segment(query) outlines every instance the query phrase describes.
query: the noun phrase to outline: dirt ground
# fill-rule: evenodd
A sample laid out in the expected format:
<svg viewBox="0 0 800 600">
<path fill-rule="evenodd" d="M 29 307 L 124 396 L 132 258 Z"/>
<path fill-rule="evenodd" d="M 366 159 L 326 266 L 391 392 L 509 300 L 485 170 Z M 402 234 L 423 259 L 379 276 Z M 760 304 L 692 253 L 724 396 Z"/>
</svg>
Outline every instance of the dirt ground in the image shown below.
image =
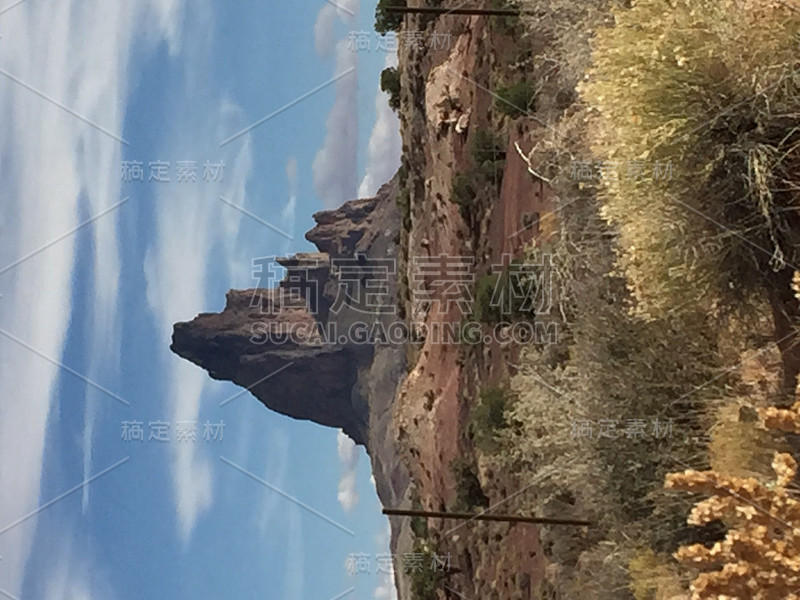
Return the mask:
<svg viewBox="0 0 800 600">
<path fill-rule="evenodd" d="M 525 152 L 530 149 L 538 124 L 524 117 L 505 124 L 509 133 L 504 176 L 499 196 L 483 217 L 477 240 L 450 199 L 453 177 L 472 168 L 469 150 L 470 137 L 478 128 L 497 128 L 497 117 L 493 112 L 493 76 L 497 70 L 496 57 L 504 54 L 502 46 L 514 43 L 495 34 L 487 17 L 444 17 L 435 22 L 435 32 L 451 34 L 450 49 L 432 52 L 422 48 L 400 48 L 400 70 L 407 75 L 406 88 L 410 90 L 402 111 L 404 149 L 423 185 L 421 194 L 412 195 L 412 229 L 409 235 L 409 257 L 428 260 L 442 255 L 474 258 L 476 273 L 486 273 L 491 265 L 519 257 L 525 245 L 553 234 L 552 201 L 546 184 L 531 175 L 515 147 L 517 141 Z M 451 506 L 456 493 L 451 464 L 457 457 L 473 451 L 467 435 L 470 410 L 480 386 L 499 383 L 508 377 L 508 364 L 517 354 L 492 342 L 478 351 L 466 352 L 460 344 L 441 344 L 430 336 L 423 345 L 396 403 L 395 426 L 425 510 L 445 510 Z M 496 598 L 505 600 L 532 598 L 545 567 L 535 526 L 471 522 L 451 531 L 458 523 L 429 520 L 429 527 L 441 533 L 443 550 L 452 554 L 454 570 L 446 581 L 443 598 Z M 438 302 L 426 309 L 421 302 L 413 304 L 412 318 L 432 330 L 438 326 L 463 320 L 459 306 L 448 306 L 432 279 L 410 280 L 410 285 L 427 288 Z M 482 485 L 492 505 L 502 503 L 497 510 L 513 511 L 513 500 L 505 501 L 526 486 L 506 474 L 482 471 Z M 441 123 L 469 110 L 469 127 L 463 134 L 455 131 L 454 123 Z M 414 17 L 407 17 L 406 27 L 423 29 Z"/>
</svg>

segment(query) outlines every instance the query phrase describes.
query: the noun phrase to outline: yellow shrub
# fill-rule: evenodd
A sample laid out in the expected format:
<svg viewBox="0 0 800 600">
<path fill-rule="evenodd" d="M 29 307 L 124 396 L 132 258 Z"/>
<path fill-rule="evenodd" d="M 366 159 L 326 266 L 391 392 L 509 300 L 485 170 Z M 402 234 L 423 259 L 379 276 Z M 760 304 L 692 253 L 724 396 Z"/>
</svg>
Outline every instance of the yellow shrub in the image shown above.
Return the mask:
<svg viewBox="0 0 800 600">
<path fill-rule="evenodd" d="M 797 462 L 789 453 L 775 453 L 772 465 L 775 476 L 774 481 L 764 484 L 754 478 L 724 476 L 714 471 L 699 472 L 692 470 L 667 475 L 665 484 L 667 488 L 707 494 L 711 497 L 696 504 L 688 519 L 689 524 L 701 526 L 722 519 L 730 528 L 725 539 L 708 548 L 701 544 L 681 547 L 674 555 L 679 561 L 701 570 L 691 586 L 693 600 L 736 598 L 760 600 L 799 600 L 800 587 L 800 502 L 793 498 L 789 488 L 797 474 Z M 758 411 L 767 427 L 793 433 L 800 433 L 800 401 L 790 409 L 765 408 Z"/>
<path fill-rule="evenodd" d="M 638 0 L 631 9 L 615 9 L 616 26 L 600 30 L 594 42 L 593 66 L 580 92 L 589 108 L 594 153 L 599 161 L 617 168 L 602 180 L 603 216 L 620 230 L 619 264 L 639 302 L 638 310 L 645 316 L 662 315 L 681 308 L 703 306 L 709 310 L 736 307 L 755 289 L 780 285 L 771 276 L 799 259 L 799 228 L 791 224 L 799 204 L 797 188 L 800 133 L 800 80 L 795 73 L 800 27 L 800 11 L 776 2 L 719 0 Z"/>
</svg>

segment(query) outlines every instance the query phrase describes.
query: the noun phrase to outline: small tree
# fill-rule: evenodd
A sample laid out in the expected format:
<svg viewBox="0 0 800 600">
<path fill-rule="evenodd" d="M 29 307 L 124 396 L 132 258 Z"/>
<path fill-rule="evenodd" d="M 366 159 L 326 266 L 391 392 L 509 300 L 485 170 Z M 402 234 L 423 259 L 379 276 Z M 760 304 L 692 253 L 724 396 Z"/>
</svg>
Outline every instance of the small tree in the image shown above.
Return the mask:
<svg viewBox="0 0 800 600">
<path fill-rule="evenodd" d="M 502 388 L 493 387 L 481 390 L 479 403 L 473 410 L 470 428 L 470 432 L 478 448 L 487 453 L 493 453 L 497 447 L 496 439 L 499 432 L 508 426 L 508 413 L 510 406 L 509 396 L 506 390 Z"/>
<path fill-rule="evenodd" d="M 376 19 L 375 28 L 377 32 L 383 35 L 391 31 L 398 31 L 402 24 L 404 15 L 396 13 L 390 13 L 385 9 L 389 6 L 398 6 L 403 7 L 407 6 L 406 0 L 379 0 L 376 9 Z"/>
<path fill-rule="evenodd" d="M 456 487 L 456 498 L 453 507 L 454 511 L 471 511 L 477 508 L 485 508 L 489 506 L 489 499 L 484 493 L 477 475 L 477 468 L 474 461 L 470 458 L 462 457 L 458 457 L 451 464 Z"/>
<path fill-rule="evenodd" d="M 526 81 L 520 81 L 506 86 L 502 86 L 497 89 L 497 95 L 495 99 L 495 106 L 498 111 L 511 117 L 516 118 L 530 113 L 535 108 L 536 92 L 533 83 Z"/>
<path fill-rule="evenodd" d="M 393 67 L 390 67 L 383 70 L 380 77 L 380 86 L 381 90 L 389 94 L 389 106 L 396 111 L 400 109 L 400 93 L 401 89 L 400 74 L 397 68 Z"/>
<path fill-rule="evenodd" d="M 460 173 L 453 177 L 451 195 L 451 200 L 459 206 L 459 211 L 463 219 L 469 222 L 471 218 L 471 212 L 477 197 L 477 191 L 472 177 L 467 174 Z"/>
<path fill-rule="evenodd" d="M 444 579 L 444 571 L 434 568 L 437 555 L 437 548 L 429 539 L 416 539 L 412 548 L 412 554 L 419 559 L 415 566 L 406 566 L 405 570 L 410 574 L 412 600 L 439 600 L 438 591 Z"/>
</svg>

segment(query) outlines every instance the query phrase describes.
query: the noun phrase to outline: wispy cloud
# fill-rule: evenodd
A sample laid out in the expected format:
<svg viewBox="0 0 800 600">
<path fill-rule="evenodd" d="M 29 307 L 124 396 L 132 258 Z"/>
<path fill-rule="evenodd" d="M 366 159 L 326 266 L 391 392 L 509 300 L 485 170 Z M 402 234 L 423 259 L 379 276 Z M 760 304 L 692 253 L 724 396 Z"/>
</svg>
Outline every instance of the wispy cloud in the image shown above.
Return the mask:
<svg viewBox="0 0 800 600">
<path fill-rule="evenodd" d="M 278 488 L 285 489 L 288 469 L 289 447 L 289 440 L 287 435 L 279 429 L 272 429 L 269 438 L 269 445 L 266 455 L 266 462 L 263 479 Z M 263 492 L 263 499 L 260 511 L 257 517 L 257 526 L 262 534 L 267 533 L 270 524 L 276 516 L 283 517 L 286 506 L 286 499 L 266 488 Z"/>
<path fill-rule="evenodd" d="M 93 463 L 92 458 L 94 428 L 97 417 L 97 411 L 96 398 L 94 394 L 90 393 L 88 395 L 84 412 L 84 427 L 82 439 L 83 469 L 84 480 L 91 476 Z M 81 509 L 83 515 L 87 514 L 89 506 L 90 494 L 90 486 L 84 486 L 82 490 Z"/>
<path fill-rule="evenodd" d="M 154 314 L 163 339 L 164 361 L 169 364 L 167 388 L 172 421 L 199 421 L 202 396 L 211 384 L 205 372 L 193 365 L 169 354 L 168 348 L 172 325 L 207 309 L 207 295 L 211 274 L 209 270 L 212 264 L 223 269 L 223 273 L 214 276 L 230 279 L 231 267 L 236 263 L 234 243 L 238 232 L 239 214 L 217 200 L 220 189 L 213 185 L 198 188 L 198 193 L 188 195 L 180 187 L 168 186 L 159 190 L 156 241 L 148 251 L 145 263 L 148 303 Z M 179 530 L 184 541 L 188 540 L 199 517 L 210 507 L 213 497 L 211 459 L 191 444 L 175 444 L 170 447 L 173 454 L 172 471 L 179 522 Z M 249 140 L 237 150 L 226 151 L 226 163 L 251 165 Z M 235 195 L 242 192 L 249 173 L 249 169 L 231 173 L 232 180 L 224 185 Z M 185 139 L 175 144 L 187 152 L 197 152 L 204 143 Z M 210 153 L 215 141 L 210 137 L 206 147 Z M 217 254 L 221 247 L 226 255 L 221 257 Z M 184 131 L 196 130 L 188 126 Z"/>
<path fill-rule="evenodd" d="M 373 196 L 382 184 L 387 182 L 396 172 L 399 167 L 402 147 L 399 119 L 388 103 L 389 95 L 379 89 L 376 95 L 376 121 L 370 136 L 367 152 L 367 161 L 365 174 L 359 186 L 358 195 L 361 198 Z M 397 65 L 397 58 L 396 53 L 387 53 L 385 67 L 392 67 Z"/>
<path fill-rule="evenodd" d="M 344 510 L 351 511 L 355 508 L 359 501 L 359 495 L 356 488 L 357 480 L 357 469 L 359 457 L 358 448 L 351 438 L 342 431 L 339 431 L 337 438 L 337 447 L 338 455 L 342 465 L 342 474 L 339 482 L 337 498 Z"/>
<path fill-rule="evenodd" d="M 156 193 L 156 238 L 146 253 L 145 270 L 148 303 L 161 335 L 162 364 L 167 365 L 166 374 L 167 403 L 171 421 L 194 421 L 200 423 L 201 399 L 214 384 L 201 369 L 171 354 L 168 349 L 172 325 L 207 309 L 209 301 L 218 304 L 218 298 L 209 298 L 209 288 L 214 284 L 229 282 L 242 261 L 237 257 L 238 236 L 243 214 L 218 199 L 223 196 L 237 206 L 247 206 L 246 186 L 252 169 L 252 148 L 249 134 L 245 134 L 232 144 L 220 149 L 218 142 L 222 133 L 241 126 L 242 114 L 236 105 L 216 92 L 212 81 L 199 76 L 209 58 L 206 42 L 213 34 L 213 21 L 208 4 L 193 5 L 192 41 L 182 50 L 184 84 L 172 104 L 177 107 L 193 106 L 192 112 L 179 108 L 174 116 L 175 131 L 181 133 L 165 144 L 164 155 L 183 157 L 202 157 L 213 163 L 225 163 L 222 180 L 215 183 L 198 180 L 196 184 L 171 182 L 158 185 Z M 177 528 L 183 542 L 188 543 L 199 519 L 212 505 L 214 498 L 213 456 L 208 455 L 203 447 L 191 444 L 173 444 L 170 448 L 172 459 L 170 465 L 178 520 Z"/>
<path fill-rule="evenodd" d="M 318 55 L 322 58 L 328 58 L 332 53 L 336 43 L 335 30 L 337 8 L 332 4 L 325 4 L 319 12 L 314 27 L 315 48 Z"/>
<path fill-rule="evenodd" d="M 288 522 L 287 543 L 287 567 L 285 577 L 283 598 L 296 599 L 304 598 L 304 582 L 307 576 L 305 569 L 305 550 L 303 546 L 303 539 L 302 522 L 299 508 L 292 506 L 287 509 L 286 517 Z"/>
<path fill-rule="evenodd" d="M 3 45 L 0 68 L 10 76 L 0 80 L 0 119 L 8 125 L 0 142 L 0 177 L 4 182 L 4 219 L 0 226 L 0 263 L 7 265 L 58 238 L 75 227 L 85 215 L 97 214 L 120 200 L 120 143 L 88 123 L 94 123 L 111 132 L 121 132 L 125 115 L 129 67 L 134 41 L 140 48 L 167 39 L 174 49 L 180 43 L 180 0 L 141 0 L 115 4 L 100 0 L 65 0 L 58 2 L 25 2 L 2 15 Z M 97 343 L 96 354 L 113 366 L 117 347 L 114 341 L 120 261 L 116 226 L 125 214 L 121 211 L 97 221 L 2 274 L 0 284 L 3 295 L 0 326 L 48 357 L 61 358 L 72 306 L 71 294 L 77 235 L 92 236 L 93 304 L 83 308 L 94 317 L 90 340 Z M 7 340 L 0 341 L 0 457 L 15 457 L 0 462 L 0 514 L 13 518 L 29 511 L 39 500 L 46 427 L 61 369 Z M 19 594 L 37 520 L 32 519 L 0 536 L 5 591 Z M 145 25 L 149 42 L 141 43 Z"/>
<path fill-rule="evenodd" d="M 40 582 L 44 591 L 44 596 L 50 600 L 88 600 L 92 598 L 101 598 L 105 600 L 112 600 L 115 596 L 107 577 L 102 574 L 98 568 L 97 561 L 92 560 L 86 553 L 85 548 L 81 548 L 72 538 L 62 534 L 51 537 L 51 546 L 48 550 L 48 568 L 45 574 L 40 577 L 44 580 Z"/>
<path fill-rule="evenodd" d="M 336 207 L 345 201 L 354 199 L 357 189 L 358 117 L 357 91 L 358 87 L 357 69 L 358 65 L 357 54 L 349 48 L 347 40 L 340 40 L 337 45 L 336 75 L 350 71 L 349 74 L 338 80 L 335 85 L 336 96 L 334 105 L 326 121 L 326 135 L 322 146 L 315 158 L 312 168 L 313 181 L 317 195 L 321 198 L 326 208 Z"/>
<path fill-rule="evenodd" d="M 289 198 L 281 213 L 281 226 L 282 230 L 293 234 L 296 222 L 297 202 L 297 198 L 299 193 L 298 166 L 296 157 L 291 157 L 287 162 L 286 169 L 289 191 Z M 290 240 L 286 240 L 284 247 L 284 253 L 288 253 L 289 249 Z"/>
<path fill-rule="evenodd" d="M 336 42 L 336 25 L 338 16 L 339 21 L 352 25 L 356 20 L 360 6 L 360 0 L 327 0 L 319 12 L 314 27 L 315 50 L 320 58 L 329 58 L 333 52 Z"/>
<path fill-rule="evenodd" d="M 378 575 L 379 583 L 374 592 L 374 596 L 375 600 L 398 600 L 397 591 L 393 569 L 387 573 L 383 572 Z M 378 549 L 378 554 L 389 554 L 390 549 L 391 531 L 391 527 L 387 519 L 386 528 L 376 536 L 376 542 Z"/>
</svg>

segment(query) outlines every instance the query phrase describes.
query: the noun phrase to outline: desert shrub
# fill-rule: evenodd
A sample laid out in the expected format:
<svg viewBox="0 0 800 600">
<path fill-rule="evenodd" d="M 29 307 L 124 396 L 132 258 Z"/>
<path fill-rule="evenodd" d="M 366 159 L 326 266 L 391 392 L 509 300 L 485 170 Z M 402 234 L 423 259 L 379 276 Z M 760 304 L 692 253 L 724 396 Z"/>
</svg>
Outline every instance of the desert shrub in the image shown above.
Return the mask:
<svg viewBox="0 0 800 600">
<path fill-rule="evenodd" d="M 499 31 L 504 35 L 517 38 L 521 37 L 525 32 L 524 26 L 519 16 L 497 16 L 492 18 L 493 23 L 496 23 Z M 506 9 L 515 7 L 516 3 L 505 0 L 491 0 L 490 7 L 494 9 Z"/>
<path fill-rule="evenodd" d="M 461 216 L 467 223 L 474 224 L 479 206 L 486 204 L 486 200 L 491 198 L 500 191 L 505 163 L 505 144 L 501 136 L 488 130 L 478 128 L 472 135 L 470 145 L 470 152 L 474 168 L 467 172 L 455 174 L 451 187 L 451 200 L 458 205 Z"/>
<path fill-rule="evenodd" d="M 396 111 L 400 109 L 400 94 L 401 88 L 400 73 L 398 69 L 394 67 L 388 67 L 381 72 L 380 79 L 380 89 L 389 94 L 389 106 Z"/>
<path fill-rule="evenodd" d="M 391 31 L 398 31 L 403 23 L 403 14 L 391 14 L 386 11 L 386 6 L 406 6 L 406 0 L 379 0 L 376 7 L 376 17 L 375 28 L 378 33 L 385 34 Z"/>
<path fill-rule="evenodd" d="M 499 189 L 502 182 L 503 171 L 505 166 L 506 150 L 506 144 L 504 138 L 498 134 L 486 129 L 478 128 L 473 135 L 470 146 L 470 152 L 474 163 L 478 181 L 482 184 L 492 183 Z"/>
<path fill-rule="evenodd" d="M 472 138 L 470 148 L 471 156 L 475 162 L 488 158 L 492 160 L 497 160 L 505 158 L 506 145 L 502 136 L 488 129 L 479 128 L 475 130 Z"/>
<path fill-rule="evenodd" d="M 520 481 L 536 483 L 536 496 L 523 508 L 541 515 L 591 519 L 596 525 L 585 533 L 543 527 L 542 539 L 547 557 L 563 567 L 555 588 L 594 598 L 630 598 L 629 560 L 637 548 L 650 547 L 657 553 L 670 552 L 686 540 L 714 540 L 720 531 L 687 528 L 684 517 L 691 501 L 661 491 L 663 476 L 674 468 L 675 461 L 689 462 L 706 459 L 705 449 L 695 441 L 706 437 L 711 418 L 707 407 L 732 383 L 718 351 L 718 325 L 701 312 L 646 321 L 629 311 L 634 301 L 625 279 L 614 272 L 614 238 L 608 236 L 608 224 L 598 217 L 598 203 L 588 196 L 559 212 L 559 237 L 545 247 L 529 250 L 525 263 L 539 263 L 542 253 L 551 257 L 553 306 L 546 318 L 556 320 L 559 330 L 558 343 L 524 349 L 518 361 L 518 371 L 510 383 L 516 398 L 506 417 L 514 426 L 499 430 L 500 450 L 492 456 L 511 473 L 519 473 Z M 601 556 L 608 557 L 604 568 L 597 568 Z M 671 423 L 671 433 L 663 434 L 664 423 Z M 654 435 L 655 422 L 661 423 L 662 431 Z"/>
<path fill-rule="evenodd" d="M 404 162 L 398 169 L 397 177 L 399 189 L 397 199 L 397 204 L 400 212 L 403 229 L 407 232 L 411 230 L 412 223 L 411 208 L 411 200 L 410 189 L 408 183 L 408 167 Z"/>
<path fill-rule="evenodd" d="M 534 109 L 536 97 L 536 89 L 533 83 L 527 80 L 523 80 L 504 86 L 497 87 L 495 101 L 494 100 L 496 110 L 513 118 L 517 118 L 525 115 L 531 113 Z"/>
<path fill-rule="evenodd" d="M 499 432 L 508 426 L 507 412 L 509 411 L 512 402 L 508 390 L 498 387 L 490 387 L 481 390 L 478 402 L 472 411 L 470 427 L 470 433 L 477 447 L 485 453 L 495 452 L 497 448 L 496 438 Z"/>
<path fill-rule="evenodd" d="M 523 263 L 517 259 L 498 273 L 490 273 L 477 279 L 471 318 L 475 321 L 491 325 L 502 323 L 511 323 L 524 320 L 534 322 L 537 313 L 546 313 L 550 307 L 550 290 L 552 275 L 550 266 L 543 263 L 540 268 L 535 264 Z"/>
<path fill-rule="evenodd" d="M 582 97 L 591 108 L 594 155 L 611 170 L 602 185 L 603 216 L 620 231 L 619 266 L 627 276 L 642 316 L 653 317 L 700 306 L 719 313 L 747 311 L 756 295 L 770 299 L 778 328 L 782 319 L 798 314 L 798 304 L 791 296 L 792 265 L 800 262 L 800 81 L 796 74 L 797 36 L 800 31 L 800 13 L 790 6 L 765 0 L 673 0 L 641 0 L 628 9 L 615 9 L 616 25 L 598 31 L 588 80 L 582 87 Z M 793 389 L 793 373 L 786 383 Z"/>
<path fill-rule="evenodd" d="M 546 119 L 551 126 L 563 117 L 563 112 L 578 96 L 574 93 L 576 84 L 582 80 L 591 62 L 591 40 L 598 27 L 613 22 L 609 8 L 619 4 L 625 4 L 627 0 L 585 0 L 578 2 L 571 0 L 552 0 L 545 2 L 538 0 L 520 0 L 519 5 L 525 10 L 521 18 L 527 29 L 527 34 L 544 43 L 547 50 L 539 55 L 548 70 L 557 67 L 549 76 L 530 79 L 542 85 L 536 105 L 537 117 Z M 585 138 L 578 137 L 581 146 Z"/>
<path fill-rule="evenodd" d="M 490 273 L 477 279 L 475 287 L 475 296 L 472 308 L 472 320 L 481 323 L 491 324 L 499 322 L 502 316 L 498 307 L 493 302 L 494 295 L 499 281 L 500 276 L 494 273 Z"/>
<path fill-rule="evenodd" d="M 696 503 L 686 522 L 692 525 L 704 525 L 712 521 L 724 521 L 729 529 L 724 539 L 711 546 L 697 544 L 681 546 L 674 557 L 697 574 L 691 586 L 693 600 L 703 600 L 724 597 L 759 598 L 765 600 L 785 600 L 798 597 L 797 593 L 800 588 L 800 571 L 797 566 L 800 555 L 800 538 L 797 534 L 797 523 L 800 518 L 800 502 L 795 497 L 793 486 L 797 473 L 797 462 L 790 454 L 775 452 L 772 464 L 774 476 L 768 481 L 752 477 L 727 476 L 714 470 L 698 471 L 691 469 L 666 475 L 665 488 L 705 494 L 711 497 Z M 800 400 L 789 409 L 768 408 L 758 409 L 758 416 L 766 428 L 794 434 L 800 433 Z"/>
<path fill-rule="evenodd" d="M 472 210 L 476 202 L 477 196 L 477 190 L 473 179 L 469 174 L 459 173 L 454 176 L 452 183 L 451 196 L 451 200 L 458 205 L 460 214 L 465 221 L 470 221 L 472 214 Z"/>
<path fill-rule="evenodd" d="M 401 213 L 402 228 L 406 231 L 410 231 L 412 226 L 411 215 L 411 206 L 410 191 L 408 187 L 403 186 L 399 189 L 397 203 Z"/>
<path fill-rule="evenodd" d="M 451 466 L 456 486 L 456 495 L 453 507 L 453 511 L 472 511 L 477 508 L 484 508 L 489 506 L 489 499 L 484 493 L 477 474 L 477 467 L 474 460 L 471 458 L 460 456 L 453 461 Z"/>
<path fill-rule="evenodd" d="M 411 588 L 412 600 L 438 600 L 439 597 L 437 591 L 441 586 L 445 573 L 440 569 L 434 568 L 437 553 L 436 546 L 428 539 L 416 539 L 412 548 L 412 553 L 416 559 L 413 565 L 409 564 L 404 565 L 411 582 Z"/>
</svg>

